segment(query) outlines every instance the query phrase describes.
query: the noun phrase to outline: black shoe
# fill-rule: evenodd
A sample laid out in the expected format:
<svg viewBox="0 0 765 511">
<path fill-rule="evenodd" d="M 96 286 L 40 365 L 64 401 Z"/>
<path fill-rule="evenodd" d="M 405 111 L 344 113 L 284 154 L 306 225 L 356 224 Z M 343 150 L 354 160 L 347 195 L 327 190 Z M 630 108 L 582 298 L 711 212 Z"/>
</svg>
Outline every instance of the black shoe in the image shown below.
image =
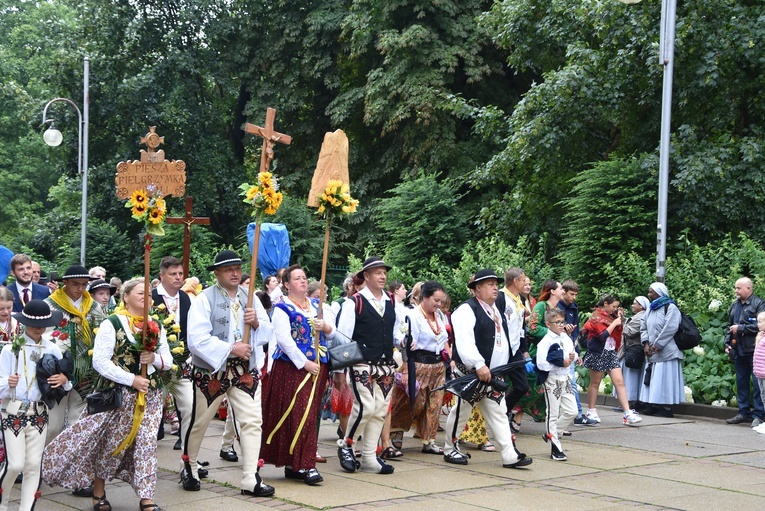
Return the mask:
<svg viewBox="0 0 765 511">
<path fill-rule="evenodd" d="M 161 424 L 157 434 L 157 439 L 158 441 L 164 439 L 165 435 L 163 424 Z"/>
<path fill-rule="evenodd" d="M 338 447 L 338 455 L 341 467 L 348 472 L 355 472 L 360 467 L 360 463 L 356 460 L 353 449 L 347 446 L 345 447 Z"/>
<path fill-rule="evenodd" d="M 751 422 L 752 418 L 751 417 L 747 417 L 740 413 L 735 416 L 726 420 L 727 425 L 728 424 L 738 424 L 746 422 Z"/>
<path fill-rule="evenodd" d="M 23 481 L 23 473 L 19 473 L 16 478 L 14 484 L 21 484 Z"/>
<path fill-rule="evenodd" d="M 304 482 L 307 484 L 312 486 L 323 482 L 323 478 L 315 468 L 312 468 L 305 472 L 304 477 Z"/>
<path fill-rule="evenodd" d="M 93 497 L 93 486 L 88 487 L 79 489 L 76 489 L 72 491 L 72 495 L 91 498 Z"/>
<path fill-rule="evenodd" d="M 659 407 L 658 408 L 655 413 L 655 416 L 659 417 L 670 418 L 674 418 L 674 415 L 671 409 L 672 408 Z"/>
<path fill-rule="evenodd" d="M 259 475 L 260 474 L 256 474 L 257 483 L 252 491 L 243 489 L 241 491 L 241 495 L 260 497 L 269 497 L 275 495 L 275 488 L 263 482 Z"/>
<path fill-rule="evenodd" d="M 557 461 L 567 461 L 567 457 L 563 452 L 556 449 L 553 449 L 550 456 L 552 460 Z"/>
<path fill-rule="evenodd" d="M 197 472 L 199 479 L 207 478 L 209 473 L 210 472 L 206 469 L 200 468 L 197 471 Z"/>
<path fill-rule="evenodd" d="M 182 446 L 181 440 L 182 439 L 178 438 L 173 447 L 173 450 L 181 450 Z"/>
<path fill-rule="evenodd" d="M 516 462 L 511 464 L 503 464 L 504 469 L 505 468 L 519 468 L 527 466 L 533 463 L 533 459 L 528 457 L 523 457 L 525 458 L 520 459 Z"/>
<path fill-rule="evenodd" d="M 449 453 L 444 455 L 444 461 L 454 464 L 463 465 L 468 465 L 468 455 L 465 454 L 455 449 Z"/>
<path fill-rule="evenodd" d="M 643 409 L 640 415 L 655 416 L 659 410 L 659 408 L 655 406 L 650 404 L 646 404 Z"/>
<path fill-rule="evenodd" d="M 238 455 L 233 449 L 229 451 L 220 450 L 220 458 L 224 460 L 224 461 L 233 462 L 237 462 L 238 460 Z"/>
<path fill-rule="evenodd" d="M 194 478 L 190 471 L 186 468 L 181 471 L 180 478 L 180 482 L 183 486 L 183 489 L 187 491 L 199 491 L 201 487 L 200 481 L 198 479 Z"/>
<path fill-rule="evenodd" d="M 290 479 L 305 480 L 306 473 L 304 470 L 300 470 L 296 471 L 289 467 L 285 467 L 284 471 L 285 473 L 285 478 Z"/>
</svg>

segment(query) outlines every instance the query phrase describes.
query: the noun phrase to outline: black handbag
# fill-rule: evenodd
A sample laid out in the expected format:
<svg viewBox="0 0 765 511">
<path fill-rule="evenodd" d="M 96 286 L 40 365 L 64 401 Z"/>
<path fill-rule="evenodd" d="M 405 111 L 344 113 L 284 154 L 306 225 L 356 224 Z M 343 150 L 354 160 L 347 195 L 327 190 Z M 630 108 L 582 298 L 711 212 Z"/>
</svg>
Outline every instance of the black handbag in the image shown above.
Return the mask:
<svg viewBox="0 0 765 511">
<path fill-rule="evenodd" d="M 631 345 L 625 347 L 624 354 L 625 366 L 632 369 L 641 369 L 644 363 L 645 359 L 645 355 L 644 350 L 642 345 Z"/>
<path fill-rule="evenodd" d="M 362 364 L 366 362 L 359 345 L 356 341 L 352 341 L 344 344 L 340 344 L 328 350 L 329 364 L 331 370 L 341 370 L 356 365 Z"/>
<path fill-rule="evenodd" d="M 122 407 L 122 386 L 117 385 L 113 388 L 96 391 L 86 396 L 88 414 L 92 415 L 99 413 L 118 409 Z"/>
</svg>

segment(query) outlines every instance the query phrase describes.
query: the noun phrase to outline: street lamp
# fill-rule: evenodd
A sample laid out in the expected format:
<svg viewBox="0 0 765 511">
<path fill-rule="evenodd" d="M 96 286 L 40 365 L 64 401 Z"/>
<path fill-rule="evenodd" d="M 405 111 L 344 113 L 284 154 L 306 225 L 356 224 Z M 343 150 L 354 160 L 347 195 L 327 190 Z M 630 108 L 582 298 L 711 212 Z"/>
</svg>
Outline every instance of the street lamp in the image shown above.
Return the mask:
<svg viewBox="0 0 765 511">
<path fill-rule="evenodd" d="M 65 102 L 74 107 L 78 114 L 79 120 L 78 159 L 78 173 L 82 174 L 82 194 L 80 264 L 84 266 L 85 261 L 87 219 L 87 192 L 88 170 L 88 132 L 89 110 L 89 58 L 85 56 L 84 61 L 83 96 L 83 109 L 82 113 L 74 102 L 66 98 L 55 98 L 46 104 L 43 111 L 43 125 L 50 122 L 50 125 L 43 135 L 44 142 L 51 147 L 59 146 L 63 140 L 62 134 L 54 125 L 54 119 L 47 119 L 47 109 L 55 102 Z"/>
</svg>

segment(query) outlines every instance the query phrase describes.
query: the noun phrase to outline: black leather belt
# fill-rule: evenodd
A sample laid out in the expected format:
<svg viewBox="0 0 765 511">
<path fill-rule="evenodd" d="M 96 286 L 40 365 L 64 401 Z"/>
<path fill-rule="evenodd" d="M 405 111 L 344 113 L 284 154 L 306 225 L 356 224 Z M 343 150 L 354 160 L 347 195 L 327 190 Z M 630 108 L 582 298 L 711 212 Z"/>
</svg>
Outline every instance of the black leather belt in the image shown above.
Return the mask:
<svg viewBox="0 0 765 511">
<path fill-rule="evenodd" d="M 411 352 L 411 356 L 415 363 L 429 364 L 435 364 L 443 362 L 441 356 L 429 351 L 423 350 L 416 350 Z"/>
</svg>

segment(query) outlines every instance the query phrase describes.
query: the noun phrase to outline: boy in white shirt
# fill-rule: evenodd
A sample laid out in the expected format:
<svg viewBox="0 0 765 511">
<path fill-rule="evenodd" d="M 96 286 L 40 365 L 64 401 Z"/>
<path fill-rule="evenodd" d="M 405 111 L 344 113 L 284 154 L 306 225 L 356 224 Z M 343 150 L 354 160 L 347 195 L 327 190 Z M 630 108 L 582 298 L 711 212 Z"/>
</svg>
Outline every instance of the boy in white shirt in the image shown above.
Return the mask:
<svg viewBox="0 0 765 511">
<path fill-rule="evenodd" d="M 566 462 L 567 458 L 562 449 L 559 432 L 563 432 L 577 415 L 577 408 L 569 368 L 577 359 L 572 340 L 565 332 L 565 316 L 562 310 L 554 308 L 545 314 L 545 324 L 549 331 L 538 344 L 537 349 L 536 361 L 538 370 L 538 383 L 544 383 L 545 397 L 547 410 L 546 427 L 546 433 L 542 436 L 545 442 L 551 441 L 551 460 Z"/>
</svg>

